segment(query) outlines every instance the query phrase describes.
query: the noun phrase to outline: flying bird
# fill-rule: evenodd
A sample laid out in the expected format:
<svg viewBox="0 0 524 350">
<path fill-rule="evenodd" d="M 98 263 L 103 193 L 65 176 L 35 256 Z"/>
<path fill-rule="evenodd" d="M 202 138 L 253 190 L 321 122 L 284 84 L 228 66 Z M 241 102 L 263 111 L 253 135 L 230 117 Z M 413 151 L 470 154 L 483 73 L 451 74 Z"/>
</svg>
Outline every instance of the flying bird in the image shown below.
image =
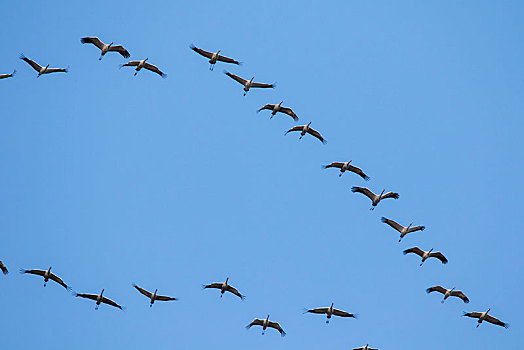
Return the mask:
<svg viewBox="0 0 524 350">
<path fill-rule="evenodd" d="M 292 109 L 287 107 L 283 107 L 282 105 L 283 101 L 279 102 L 281 103 L 275 105 L 273 104 L 267 104 L 259 109 L 257 113 L 263 110 L 272 110 L 270 119 L 278 113 L 278 112 L 286 114 L 292 117 L 294 121 L 298 121 L 299 119 Z"/>
<path fill-rule="evenodd" d="M 45 287 L 50 278 L 51 279 L 68 290 L 72 290 L 71 289 L 67 284 L 63 282 L 63 280 L 51 272 L 51 268 L 50 266 L 48 270 L 42 270 L 34 269 L 30 270 L 20 269 L 20 273 L 23 274 L 31 274 L 40 276 L 44 278 L 44 287 Z"/>
<path fill-rule="evenodd" d="M 241 63 L 233 59 L 219 54 L 222 50 L 218 50 L 218 51 L 214 53 L 206 51 L 202 49 L 198 48 L 192 44 L 191 43 L 190 48 L 197 53 L 209 59 L 210 66 L 209 70 L 213 71 L 215 65 L 217 61 L 239 65 L 241 65 Z"/>
<path fill-rule="evenodd" d="M 26 57 L 22 54 L 21 53 L 20 58 L 21 59 L 30 65 L 34 70 L 38 72 L 37 78 L 42 75 L 45 74 L 60 72 L 68 72 L 68 68 L 49 68 L 49 63 L 47 66 L 43 67 L 34 61 Z"/>
<path fill-rule="evenodd" d="M 381 200 L 389 198 L 399 199 L 399 195 L 398 193 L 390 192 L 384 193 L 386 189 L 383 189 L 380 195 L 377 195 L 367 188 L 363 187 L 359 187 L 353 186 L 355 187 L 352 187 L 351 191 L 355 193 L 359 193 L 363 194 L 372 200 L 372 206 L 369 210 L 374 210 L 374 209 L 378 204 Z"/>
<path fill-rule="evenodd" d="M 253 326 L 262 326 L 263 329 L 262 334 L 263 335 L 265 334 L 265 330 L 269 327 L 269 328 L 273 328 L 279 331 L 282 337 L 286 335 L 286 333 L 282 328 L 278 322 L 273 322 L 269 320 L 269 314 L 266 319 L 263 320 L 256 318 L 248 325 L 247 324 L 246 329 L 250 329 Z"/>
<path fill-rule="evenodd" d="M 157 295 L 157 293 L 158 289 L 156 289 L 154 293 L 152 293 L 142 288 L 135 284 L 132 286 L 142 294 L 150 299 L 150 307 L 152 307 L 155 301 L 155 300 L 164 301 L 170 301 L 179 300 L 176 298 L 167 296 Z"/>
<path fill-rule="evenodd" d="M 124 310 L 124 308 L 112 300 L 108 298 L 103 296 L 104 290 L 103 288 L 101 292 L 99 295 L 91 294 L 79 293 L 75 293 L 75 296 L 78 297 L 89 299 L 96 301 L 95 311 L 96 310 L 98 310 L 99 304 L 104 303 L 117 308 L 121 310 Z"/>
<path fill-rule="evenodd" d="M 436 258 L 440 260 L 443 264 L 447 264 L 448 262 L 447 258 L 440 252 L 433 252 L 433 248 L 428 251 L 424 251 L 417 247 L 413 247 L 403 251 L 404 256 L 405 255 L 409 253 L 413 253 L 419 255 L 422 259 L 420 266 L 422 266 L 425 261 L 429 258 Z"/>
<path fill-rule="evenodd" d="M 234 80 L 238 82 L 244 86 L 244 97 L 250 89 L 251 88 L 274 88 L 276 84 L 271 84 L 259 83 L 252 81 L 254 80 L 254 76 L 249 80 L 244 79 L 238 76 L 233 74 L 226 71 L 224 71 L 225 74 Z"/>
<path fill-rule="evenodd" d="M 364 180 L 369 181 L 370 177 L 365 174 L 361 168 L 351 165 L 352 160 L 347 161 L 349 162 L 333 162 L 327 165 L 325 165 L 321 166 L 325 169 L 330 168 L 336 168 L 340 169 L 339 177 L 341 177 L 344 172 L 347 171 L 353 172 L 363 178 Z"/>
<path fill-rule="evenodd" d="M 245 299 L 245 296 L 240 293 L 236 288 L 228 284 L 229 277 L 228 279 L 227 277 L 225 282 L 220 282 L 212 283 L 207 285 L 203 285 L 203 289 L 207 289 L 211 288 L 220 289 L 221 293 L 220 297 L 222 298 L 225 292 L 229 292 L 237 296 L 241 299 Z"/>
<path fill-rule="evenodd" d="M 366 344 L 366 346 L 357 348 L 353 348 L 352 350 L 380 350 L 378 349 L 369 347 L 369 344 Z"/>
<path fill-rule="evenodd" d="M 301 133 L 299 139 L 303 139 L 302 138 L 306 133 L 308 133 L 318 139 L 324 144 L 328 143 L 327 142 L 321 135 L 318 131 L 310 127 L 311 122 L 310 122 L 306 125 L 302 125 L 296 126 L 287 131 L 285 134 L 286 135 L 290 132 L 300 131 Z"/>
<path fill-rule="evenodd" d="M 163 78 L 167 77 L 167 74 L 164 73 L 157 67 L 156 66 L 146 62 L 148 59 L 147 57 L 146 59 L 137 61 L 131 61 L 127 63 L 120 66 L 120 68 L 128 66 L 136 66 L 135 72 L 134 75 L 136 76 L 139 71 L 143 68 L 151 71 L 158 74 Z"/>
<path fill-rule="evenodd" d="M 454 286 L 452 289 L 446 289 L 439 285 L 425 289 L 428 294 L 432 292 L 438 292 L 444 295 L 444 297 L 441 303 L 445 303 L 444 302 L 447 298 L 451 296 L 453 297 L 457 297 L 463 300 L 464 303 L 469 303 L 469 299 L 467 297 L 462 291 L 457 290 L 456 291 Z"/>
<path fill-rule="evenodd" d="M 15 70 L 10 74 L 0 74 L 0 79 L 3 79 L 12 77 L 16 74 L 16 70 Z"/>
<path fill-rule="evenodd" d="M 4 275 L 7 275 L 8 274 L 8 270 L 3 262 L 0 259 L 0 269 Z"/>
<path fill-rule="evenodd" d="M 410 233 L 418 231 L 423 231 L 425 228 L 425 226 L 412 226 L 412 222 L 406 227 L 403 226 L 399 224 L 393 220 L 382 217 L 381 220 L 384 224 L 385 223 L 393 228 L 399 232 L 400 234 L 399 242 L 401 241 L 403 237 Z"/>
<path fill-rule="evenodd" d="M 330 307 L 324 307 L 305 310 L 305 313 L 323 314 L 327 314 L 327 318 L 326 323 L 328 324 L 332 316 L 333 315 L 341 317 L 348 317 L 357 318 L 357 315 L 349 313 L 345 311 L 337 309 L 333 307 L 334 303 L 332 303 Z"/>
<path fill-rule="evenodd" d="M 472 312 L 468 313 L 464 312 L 463 316 L 465 316 L 478 319 L 478 322 L 476 327 L 478 328 L 483 321 L 485 321 L 505 328 L 509 328 L 509 324 L 501 321 L 498 319 L 488 314 L 490 310 L 489 308 L 486 312 Z"/>
<path fill-rule="evenodd" d="M 101 41 L 98 37 L 85 37 L 80 39 L 82 44 L 88 43 L 92 44 L 101 50 L 101 54 L 98 60 L 102 60 L 103 56 L 108 52 L 117 52 L 125 58 L 130 58 L 130 53 L 121 45 L 113 45 L 114 43 L 106 44 Z"/>
</svg>

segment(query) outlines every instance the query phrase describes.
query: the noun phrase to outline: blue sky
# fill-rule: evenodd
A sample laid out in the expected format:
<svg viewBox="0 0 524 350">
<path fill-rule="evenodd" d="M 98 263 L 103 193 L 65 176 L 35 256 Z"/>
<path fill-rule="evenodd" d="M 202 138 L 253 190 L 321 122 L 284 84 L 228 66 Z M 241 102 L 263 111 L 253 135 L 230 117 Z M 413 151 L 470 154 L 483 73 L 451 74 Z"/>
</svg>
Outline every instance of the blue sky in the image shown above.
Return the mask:
<svg viewBox="0 0 524 350">
<path fill-rule="evenodd" d="M 18 69 L 15 78 L 0 81 L 2 112 L 0 120 L 0 226 L 3 238 L 0 255 L 12 273 L 0 279 L 0 333 L 4 349 L 54 348 L 59 349 L 113 348 L 202 349 L 212 346 L 235 349 L 347 349 L 368 344 L 383 349 L 518 348 L 522 340 L 522 270 L 524 169 L 522 136 L 524 101 L 523 2 L 474 1 L 455 2 L 377 1 L 221 3 L 176 2 L 94 1 L 85 4 L 57 1 L 42 6 L 17 2 L 3 2 L 1 73 Z M 51 282 L 44 290 L 41 278 L 18 275 L 17 269 L 50 267 L 78 292 L 97 293 L 105 287 L 105 295 L 128 307 L 124 312 L 75 298 Z M 135 60 L 147 57 L 169 75 L 166 80 L 144 70 L 134 77 L 132 68 L 117 69 L 126 60 L 112 53 L 99 62 L 97 49 L 78 40 L 85 35 L 124 45 Z M 326 137 L 328 144 L 284 132 L 296 124 L 287 115 L 269 119 L 269 112 L 254 113 L 261 106 L 281 100 Z M 206 60 L 189 50 L 190 43 L 244 61 L 241 67 L 218 64 L 211 73 Z M 383 201 L 373 213 L 368 199 L 349 190 L 354 185 L 399 192 L 401 199 Z M 322 316 L 302 314 L 303 308 L 331 305 L 359 314 L 359 319 L 334 319 L 327 327 Z M 223 69 L 264 82 L 278 82 L 275 90 L 252 90 L 243 98 L 241 86 L 224 75 Z M 443 251 L 450 264 L 428 261 L 421 269 L 415 256 L 402 256 L 402 249 L 414 246 Z M 321 170 L 321 164 L 350 159 L 370 175 L 368 183 L 351 173 L 339 178 L 336 170 Z M 243 302 L 229 295 L 220 300 L 218 291 L 202 291 L 200 285 L 228 278 L 248 298 Z M 425 288 L 437 284 L 461 289 L 472 299 L 468 305 L 424 293 Z M 397 233 L 379 221 L 381 216 L 428 227 L 398 243 Z M 461 318 L 462 311 L 487 310 L 512 326 L 508 330 L 485 323 L 477 330 L 473 319 Z M 254 318 L 268 315 L 281 323 L 288 336 L 243 329 Z M 149 308 L 147 300 L 131 287 L 132 282 L 181 299 Z M 20 52 L 44 65 L 70 68 L 70 73 L 40 76 L 18 58 Z"/>
</svg>

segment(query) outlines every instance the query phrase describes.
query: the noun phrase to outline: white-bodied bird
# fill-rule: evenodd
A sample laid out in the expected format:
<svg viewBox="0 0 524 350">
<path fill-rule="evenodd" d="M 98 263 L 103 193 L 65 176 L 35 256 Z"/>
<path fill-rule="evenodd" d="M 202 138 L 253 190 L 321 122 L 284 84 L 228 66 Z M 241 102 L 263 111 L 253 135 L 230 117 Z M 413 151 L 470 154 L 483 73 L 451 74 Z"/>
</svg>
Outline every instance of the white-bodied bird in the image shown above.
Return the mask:
<svg viewBox="0 0 524 350">
<path fill-rule="evenodd" d="M 363 178 L 364 180 L 369 181 L 370 177 L 365 174 L 361 168 L 354 166 L 351 164 L 352 160 L 347 161 L 349 162 L 333 162 L 327 165 L 325 165 L 321 166 L 325 169 L 332 168 L 336 168 L 340 169 L 339 177 L 341 177 L 344 172 L 347 171 L 353 172 Z"/>
<path fill-rule="evenodd" d="M 505 328 L 509 328 L 509 324 L 501 321 L 498 319 L 488 314 L 490 310 L 489 308 L 486 312 L 472 312 L 468 313 L 464 312 L 463 316 L 474 318 L 478 319 L 476 328 L 477 327 L 478 328 L 483 321 L 485 321 Z"/>
<path fill-rule="evenodd" d="M 20 273 L 25 274 L 31 274 L 40 276 L 44 278 L 44 288 L 49 280 L 50 280 L 54 281 L 68 290 L 72 290 L 71 289 L 62 279 L 51 272 L 51 268 L 50 266 L 48 270 L 42 270 L 34 269 L 30 270 L 20 269 Z"/>
<path fill-rule="evenodd" d="M 156 66 L 146 62 L 149 59 L 147 58 L 143 60 L 133 61 L 131 61 L 120 66 L 120 68 L 128 66 L 134 66 L 136 67 L 134 75 L 136 76 L 139 71 L 143 68 L 151 71 L 158 74 L 159 75 L 163 78 L 167 77 L 167 74 L 164 73 L 157 67 Z"/>
<path fill-rule="evenodd" d="M 150 300 L 150 306 L 151 308 L 156 300 L 161 301 L 173 301 L 178 300 L 177 298 L 166 296 L 161 295 L 157 295 L 158 288 L 157 290 L 156 288 L 154 293 L 152 293 L 142 288 L 135 284 L 133 284 L 133 287 Z"/>
<path fill-rule="evenodd" d="M 286 114 L 290 116 L 294 121 L 298 121 L 299 119 L 292 109 L 287 107 L 283 107 L 282 105 L 283 101 L 279 102 L 281 103 L 275 104 L 267 104 L 259 109 L 257 113 L 263 110 L 272 110 L 271 114 L 270 119 L 278 113 L 278 112 Z"/>
<path fill-rule="evenodd" d="M 108 298 L 103 296 L 104 290 L 103 288 L 101 292 L 101 293 L 97 295 L 93 294 L 79 293 L 75 293 L 75 296 L 92 300 L 96 302 L 95 310 L 98 310 L 99 305 L 102 303 L 115 307 L 121 310 L 124 310 L 124 308 L 112 300 Z"/>
<path fill-rule="evenodd" d="M 327 316 L 326 323 L 329 323 L 329 321 L 333 315 L 336 316 L 348 318 L 349 317 L 353 318 L 357 318 L 357 315 L 349 313 L 345 311 L 337 309 L 333 307 L 334 303 L 332 303 L 330 307 L 324 307 L 305 310 L 305 313 L 324 314 Z"/>
<path fill-rule="evenodd" d="M 403 251 L 404 256 L 405 255 L 410 253 L 414 253 L 422 258 L 420 265 L 421 267 L 425 261 L 429 258 L 436 258 L 440 260 L 443 264 L 447 264 L 448 262 L 447 258 L 440 252 L 433 252 L 433 248 L 428 251 L 424 251 L 421 249 L 415 246 L 415 247 L 410 248 Z"/>
<path fill-rule="evenodd" d="M 351 191 L 355 193 L 359 193 L 363 194 L 369 198 L 372 202 L 372 206 L 369 210 L 374 210 L 374 209 L 378 204 L 381 200 L 389 198 L 399 199 L 399 194 L 394 192 L 390 192 L 384 193 L 385 189 L 382 190 L 381 194 L 377 195 L 367 188 L 355 186 L 351 188 Z"/>
<path fill-rule="evenodd" d="M 382 217 L 381 220 L 384 224 L 385 223 L 393 228 L 399 232 L 400 234 L 399 242 L 401 241 L 403 237 L 410 233 L 418 231 L 421 231 L 425 229 L 425 226 L 412 226 L 412 222 L 406 227 L 399 224 L 393 220 Z"/>
<path fill-rule="evenodd" d="M 21 59 L 30 65 L 34 70 L 38 72 L 37 78 L 44 74 L 47 74 L 59 72 L 68 72 L 68 68 L 49 68 L 49 63 L 47 66 L 43 67 L 34 61 L 26 57 L 22 54 L 21 53 L 20 58 Z"/>
<path fill-rule="evenodd" d="M 453 297 L 457 297 L 463 300 L 464 303 L 469 303 L 469 299 L 467 297 L 462 291 L 457 290 L 456 291 L 454 286 L 452 289 L 447 289 L 439 285 L 425 289 L 428 294 L 432 292 L 438 292 L 444 295 L 444 297 L 441 303 L 445 303 L 444 302 L 447 298 L 451 296 Z"/>
<path fill-rule="evenodd" d="M 210 66 L 209 70 L 210 69 L 212 72 L 217 61 L 234 64 L 239 65 L 241 65 L 241 63 L 233 59 L 219 54 L 222 51 L 220 50 L 214 53 L 198 48 L 192 44 L 191 43 L 190 47 L 193 51 L 209 59 Z"/>
<path fill-rule="evenodd" d="M 253 326 L 261 326 L 263 330 L 261 335 L 264 335 L 267 328 L 273 328 L 279 331 L 282 337 L 286 335 L 286 333 L 282 328 L 278 322 L 274 322 L 269 320 L 269 314 L 266 319 L 261 319 L 255 318 L 250 324 L 246 326 L 246 329 L 249 329 Z"/>
<path fill-rule="evenodd" d="M 300 131 L 300 135 L 299 139 L 303 139 L 301 138 L 307 133 L 313 136 L 318 139 L 324 144 L 328 143 L 327 142 L 318 131 L 310 127 L 311 122 L 310 122 L 306 125 L 302 125 L 296 126 L 287 131 L 285 134 L 286 135 L 291 132 L 293 132 Z"/>
<path fill-rule="evenodd" d="M 236 288 L 228 284 L 229 277 L 228 279 L 227 277 L 225 282 L 220 282 L 212 283 L 207 285 L 203 285 L 203 289 L 208 289 L 212 288 L 216 289 L 220 289 L 221 293 L 220 297 L 222 298 L 225 292 L 229 292 L 237 296 L 241 299 L 245 299 L 245 296 L 240 293 Z"/>
<path fill-rule="evenodd" d="M 274 88 L 276 84 L 270 84 L 254 82 L 254 76 L 249 80 L 244 79 L 238 76 L 233 74 L 226 71 L 224 71 L 225 74 L 231 78 L 244 86 L 244 97 L 250 89 L 251 88 Z"/>
</svg>

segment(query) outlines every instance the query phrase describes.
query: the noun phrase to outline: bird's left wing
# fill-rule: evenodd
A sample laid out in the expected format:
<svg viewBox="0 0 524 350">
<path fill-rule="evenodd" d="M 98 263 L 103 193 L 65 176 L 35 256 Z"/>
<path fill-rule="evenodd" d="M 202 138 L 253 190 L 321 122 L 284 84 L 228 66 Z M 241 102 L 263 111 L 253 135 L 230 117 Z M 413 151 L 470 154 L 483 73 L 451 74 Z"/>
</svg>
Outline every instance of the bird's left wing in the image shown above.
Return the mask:
<svg viewBox="0 0 524 350">
<path fill-rule="evenodd" d="M 272 328 L 277 329 L 280 333 L 282 337 L 286 335 L 286 333 L 283 329 L 278 322 L 275 322 L 269 321 L 268 326 Z"/>
<path fill-rule="evenodd" d="M 102 297 L 102 299 L 101 301 L 106 304 L 110 305 L 117 308 L 121 310 L 123 310 L 123 307 L 118 304 L 112 300 L 106 297 Z"/>
<path fill-rule="evenodd" d="M 440 252 L 432 252 L 431 254 L 430 252 L 430 257 L 434 257 L 440 260 L 443 264 L 447 264 L 448 262 L 447 258 Z"/>
<path fill-rule="evenodd" d="M 149 70 L 158 74 L 163 78 L 167 77 L 167 74 L 163 73 L 159 68 L 154 65 L 150 64 L 146 62 L 144 66 L 144 68 Z"/>
<path fill-rule="evenodd" d="M 292 117 L 294 121 L 298 121 L 299 119 L 298 117 L 291 108 L 285 107 L 281 107 L 280 110 L 280 112 L 284 113 Z"/>
<path fill-rule="evenodd" d="M 177 298 L 168 296 L 164 296 L 160 295 L 161 296 L 157 296 L 156 299 L 160 301 L 173 301 L 177 300 Z"/>
<path fill-rule="evenodd" d="M 113 51 L 117 52 L 123 56 L 124 58 L 128 58 L 130 57 L 130 53 L 121 45 L 117 45 L 109 47 L 108 51 Z"/>
<path fill-rule="evenodd" d="M 251 86 L 251 87 L 256 88 L 274 88 L 275 85 L 274 84 L 270 84 L 262 83 L 253 82 Z"/>
<path fill-rule="evenodd" d="M 506 323 L 490 315 L 487 315 L 485 320 L 490 323 L 501 326 L 505 328 L 509 328 L 509 324 Z"/>
<path fill-rule="evenodd" d="M 133 284 L 133 287 L 138 291 L 145 296 L 149 298 L 151 298 L 152 294 L 152 293 L 142 288 L 135 284 Z"/>
<path fill-rule="evenodd" d="M 247 82 L 248 81 L 238 76 L 233 74 L 226 71 L 225 74 L 234 80 L 245 86 Z"/>
<path fill-rule="evenodd" d="M 70 287 L 59 277 L 52 273 L 51 273 L 49 277 L 49 278 L 62 286 L 67 290 L 71 290 L 71 287 Z"/>
<path fill-rule="evenodd" d="M 399 198 L 399 194 L 394 192 L 388 192 L 384 194 L 381 197 L 381 199 L 385 199 L 390 198 L 398 199 Z"/>
<path fill-rule="evenodd" d="M 290 133 L 288 132 L 301 131 L 303 130 L 303 126 L 299 125 L 300 126 L 296 126 L 288 130 L 285 134 Z"/>
<path fill-rule="evenodd" d="M 351 317 L 356 318 L 358 317 L 354 314 L 352 314 L 342 310 L 334 309 L 333 312 L 334 315 L 341 317 Z"/>
<path fill-rule="evenodd" d="M 193 51 L 207 58 L 211 58 L 213 54 L 212 53 L 199 48 L 198 48 L 192 44 L 191 43 L 190 47 Z"/>
</svg>

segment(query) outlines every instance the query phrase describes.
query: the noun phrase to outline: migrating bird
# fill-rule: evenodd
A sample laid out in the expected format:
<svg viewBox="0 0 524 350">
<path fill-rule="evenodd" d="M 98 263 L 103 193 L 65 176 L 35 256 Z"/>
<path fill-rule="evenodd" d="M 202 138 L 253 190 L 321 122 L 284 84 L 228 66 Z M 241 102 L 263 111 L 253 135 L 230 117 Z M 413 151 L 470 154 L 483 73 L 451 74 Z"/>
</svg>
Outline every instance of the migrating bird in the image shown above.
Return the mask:
<svg viewBox="0 0 524 350">
<path fill-rule="evenodd" d="M 328 324 L 332 316 L 333 315 L 341 317 L 348 317 L 357 318 L 357 315 L 349 313 L 345 311 L 340 310 L 333 307 L 334 303 L 332 303 L 330 307 L 324 307 L 305 310 L 305 313 L 326 314 L 327 316 L 326 324 Z"/>
<path fill-rule="evenodd" d="M 32 274 L 36 275 L 41 276 L 44 278 L 44 287 L 45 287 L 50 278 L 51 279 L 68 290 L 72 290 L 71 289 L 68 285 L 63 282 L 63 280 L 51 272 L 51 268 L 50 266 L 48 270 L 42 270 L 34 269 L 30 270 L 20 269 L 20 273 L 23 274 Z"/>
<path fill-rule="evenodd" d="M 157 293 L 158 289 L 156 289 L 154 293 L 152 293 L 142 288 L 135 284 L 132 286 L 136 289 L 142 294 L 150 299 L 150 307 L 152 307 L 155 301 L 155 300 L 164 301 L 172 301 L 179 300 L 176 298 L 167 296 L 157 295 Z"/>
<path fill-rule="evenodd" d="M 351 165 L 352 160 L 347 161 L 349 162 L 333 162 L 327 165 L 325 165 L 321 166 L 325 169 L 330 168 L 336 168 L 340 169 L 339 177 L 341 177 L 344 172 L 347 171 L 353 172 L 363 178 L 364 180 L 369 181 L 370 177 L 365 174 L 361 168 Z"/>
<path fill-rule="evenodd" d="M 3 79 L 12 77 L 16 74 L 16 70 L 15 70 L 10 74 L 0 74 L 0 79 Z"/>
<path fill-rule="evenodd" d="M 320 140 L 323 144 L 326 144 L 327 142 L 321 135 L 318 131 L 310 127 L 311 122 L 310 122 L 306 125 L 302 125 L 296 126 L 287 131 L 285 134 L 286 135 L 290 132 L 300 131 L 302 135 L 298 138 L 301 139 L 307 133 L 308 133 L 313 136 Z"/>
<path fill-rule="evenodd" d="M 123 56 L 124 58 L 128 58 L 130 57 L 130 53 L 121 45 L 114 45 L 113 47 L 114 42 L 109 43 L 111 44 L 106 44 L 101 41 L 98 37 L 85 37 L 80 39 L 82 44 L 84 44 L 89 43 L 94 45 L 101 50 L 101 54 L 98 60 L 102 60 L 103 56 L 108 52 L 117 52 Z"/>
<path fill-rule="evenodd" d="M 108 298 L 103 296 L 104 290 L 103 288 L 101 292 L 99 295 L 91 294 L 79 293 L 75 293 L 75 297 L 79 297 L 89 299 L 96 301 L 95 311 L 96 310 L 98 310 L 99 304 L 104 303 L 117 308 L 121 310 L 125 309 L 124 308 L 112 300 Z"/>
<path fill-rule="evenodd" d="M 202 49 L 198 48 L 192 44 L 191 43 L 190 48 L 197 53 L 209 59 L 210 66 L 209 70 L 213 71 L 215 65 L 217 61 L 239 65 L 241 65 L 241 63 L 231 58 L 224 56 L 218 54 L 222 51 L 220 50 L 219 50 L 215 53 L 209 52 Z"/>
<path fill-rule="evenodd" d="M 352 350 L 380 350 L 378 349 L 369 347 L 369 344 L 366 344 L 366 346 L 357 348 L 353 348 Z"/>
<path fill-rule="evenodd" d="M 433 252 L 433 248 L 428 251 L 424 251 L 419 248 L 415 246 L 415 247 L 410 248 L 403 251 L 404 256 L 405 255 L 409 253 L 414 253 L 420 256 L 422 259 L 420 266 L 422 266 L 425 261 L 429 258 L 436 258 L 440 260 L 443 264 L 447 264 L 448 262 L 447 258 L 440 252 Z"/>
<path fill-rule="evenodd" d="M 463 300 L 464 303 L 469 303 L 469 299 L 467 297 L 462 291 L 457 290 L 456 291 L 454 286 L 452 289 L 446 289 L 439 285 L 437 286 L 432 287 L 425 289 L 428 294 L 432 292 L 438 292 L 444 295 L 444 297 L 441 303 L 445 303 L 444 302 L 449 296 L 457 297 Z"/>
<path fill-rule="evenodd" d="M 248 325 L 247 324 L 246 329 L 250 329 L 253 326 L 262 326 L 263 329 L 262 334 L 263 335 L 265 334 L 265 330 L 269 327 L 269 328 L 273 328 L 279 331 L 282 337 L 286 335 L 286 333 L 282 328 L 278 322 L 273 322 L 269 320 L 269 314 L 266 319 L 263 320 L 256 318 Z"/>
<path fill-rule="evenodd" d="M 381 220 L 384 224 L 385 223 L 390 226 L 396 230 L 400 233 L 400 237 L 399 242 L 401 242 L 402 238 L 408 234 L 413 232 L 425 230 L 425 226 L 412 226 L 412 222 L 406 227 L 403 226 L 399 224 L 393 220 L 382 217 Z"/>
<path fill-rule="evenodd" d="M 207 285 L 203 285 L 203 289 L 213 288 L 222 290 L 221 291 L 221 293 L 220 297 L 222 298 L 225 292 L 229 292 L 237 296 L 243 300 L 244 298 L 245 300 L 245 296 L 240 293 L 236 288 L 228 284 L 229 277 L 228 279 L 227 277 L 225 282 L 220 282 L 212 283 Z"/>
<path fill-rule="evenodd" d="M 49 63 L 47 66 L 43 67 L 34 61 L 26 57 L 22 54 L 21 53 L 20 58 L 21 59 L 30 65 L 34 70 L 38 72 L 37 78 L 42 75 L 45 74 L 53 73 L 58 72 L 68 72 L 68 68 L 49 68 Z"/>
<path fill-rule="evenodd" d="M 486 321 L 493 324 L 504 327 L 505 328 L 509 328 L 509 324 L 505 323 L 494 317 L 488 314 L 490 310 L 489 308 L 486 312 L 472 312 L 468 313 L 464 312 L 463 316 L 465 316 L 478 319 L 478 323 L 476 327 L 478 328 L 483 321 Z"/>
<path fill-rule="evenodd" d="M 8 274 L 8 270 L 3 262 L 0 259 L 0 269 L 4 275 L 7 275 Z"/>
<path fill-rule="evenodd" d="M 355 186 L 351 188 L 351 191 L 355 193 L 359 193 L 363 194 L 372 200 L 372 206 L 369 210 L 374 210 L 374 209 L 378 204 L 381 200 L 389 198 L 399 199 L 399 194 L 394 192 L 390 192 L 384 193 L 386 189 L 383 189 L 380 195 L 377 195 L 367 188 Z"/>
<path fill-rule="evenodd" d="M 276 84 L 271 84 L 259 83 L 252 81 L 254 80 L 254 76 L 249 80 L 244 79 L 238 76 L 233 74 L 226 71 L 224 71 L 225 74 L 234 80 L 238 82 L 244 86 L 244 97 L 250 89 L 251 88 L 274 88 Z"/>
<path fill-rule="evenodd" d="M 156 66 L 146 62 L 148 59 L 147 57 L 146 59 L 137 61 L 131 61 L 125 64 L 121 65 L 120 64 L 120 68 L 128 66 L 136 66 L 136 67 L 134 75 L 136 76 L 139 71 L 143 68 L 151 71 L 158 74 L 163 78 L 167 77 L 167 74 L 164 73 L 157 67 Z"/>
<path fill-rule="evenodd" d="M 287 107 L 283 107 L 282 105 L 283 101 L 279 102 L 281 103 L 275 105 L 273 104 L 267 104 L 259 109 L 257 113 L 263 110 L 270 110 L 272 111 L 270 119 L 274 116 L 279 112 L 286 114 L 292 117 L 294 121 L 298 121 L 299 119 L 292 109 Z"/>
</svg>

